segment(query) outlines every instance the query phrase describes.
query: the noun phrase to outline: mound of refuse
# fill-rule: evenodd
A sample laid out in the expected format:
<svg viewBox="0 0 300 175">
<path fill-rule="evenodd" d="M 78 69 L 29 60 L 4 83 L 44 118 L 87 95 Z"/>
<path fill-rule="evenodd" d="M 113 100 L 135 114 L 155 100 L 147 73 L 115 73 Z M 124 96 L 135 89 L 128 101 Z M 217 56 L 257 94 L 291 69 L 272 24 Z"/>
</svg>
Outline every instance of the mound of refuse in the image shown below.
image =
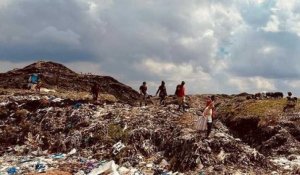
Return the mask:
<svg viewBox="0 0 300 175">
<path fill-rule="evenodd" d="M 90 91 L 91 85 L 95 82 L 99 85 L 100 93 L 110 94 L 115 96 L 120 102 L 127 103 L 133 103 L 139 98 L 139 94 L 134 90 L 130 87 L 123 84 L 119 82 L 113 78 L 108 76 L 101 76 L 89 74 L 79 74 L 69 69 L 63 65 L 58 63 L 50 62 L 46 62 L 40 61 L 25 67 L 21 69 L 15 69 L 11 71 L 4 73 L 0 73 L 0 88 L 10 89 L 14 88 L 19 89 L 26 89 L 28 80 L 30 75 L 35 73 L 39 74 L 42 83 L 42 87 L 53 89 L 61 89 L 69 91 Z"/>
<path fill-rule="evenodd" d="M 215 120 L 211 137 L 205 139 L 205 134 L 194 129 L 194 124 L 198 117 L 200 107 L 190 107 L 187 112 L 176 111 L 177 106 L 170 104 L 163 106 L 152 105 L 145 107 L 135 107 L 128 104 L 120 103 L 96 105 L 87 101 L 76 101 L 69 99 L 65 99 L 54 96 L 48 96 L 45 103 L 45 97 L 38 94 L 21 94 L 13 96 L 5 95 L 0 95 L 0 174 L 35 174 L 39 173 L 50 174 L 56 173 L 63 174 L 91 175 L 104 174 L 204 174 L 240 174 L 244 173 L 255 174 L 276 174 L 284 172 L 275 158 L 268 155 L 244 141 L 242 137 L 237 137 L 232 133 L 234 128 L 227 128 L 220 119 Z"/>
</svg>

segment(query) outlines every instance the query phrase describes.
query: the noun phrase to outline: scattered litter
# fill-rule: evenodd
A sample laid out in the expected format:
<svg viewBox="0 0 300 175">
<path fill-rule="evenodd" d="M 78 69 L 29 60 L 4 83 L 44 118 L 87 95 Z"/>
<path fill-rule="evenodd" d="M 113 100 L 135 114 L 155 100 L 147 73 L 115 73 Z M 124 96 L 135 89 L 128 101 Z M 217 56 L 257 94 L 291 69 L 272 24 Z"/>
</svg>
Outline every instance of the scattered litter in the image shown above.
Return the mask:
<svg viewBox="0 0 300 175">
<path fill-rule="evenodd" d="M 11 167 L 7 169 L 7 173 L 10 175 L 14 175 L 17 174 L 18 171 L 16 167 Z"/>
<path fill-rule="evenodd" d="M 103 173 L 104 174 L 119 175 L 118 170 L 117 172 L 118 165 L 116 165 L 114 161 L 109 161 L 111 162 L 108 162 L 99 166 L 99 167 L 92 170 L 88 175 L 98 175 Z"/>
<path fill-rule="evenodd" d="M 113 154 L 115 155 L 119 153 L 124 147 L 125 149 L 125 145 L 120 141 L 118 142 L 117 143 L 113 145 Z"/>
<path fill-rule="evenodd" d="M 35 166 L 35 170 L 40 173 L 43 172 L 45 172 L 46 168 L 46 166 L 45 165 L 41 163 L 37 163 Z"/>
<path fill-rule="evenodd" d="M 59 153 L 52 155 L 52 158 L 55 159 L 60 159 L 65 158 L 65 154 Z"/>
</svg>

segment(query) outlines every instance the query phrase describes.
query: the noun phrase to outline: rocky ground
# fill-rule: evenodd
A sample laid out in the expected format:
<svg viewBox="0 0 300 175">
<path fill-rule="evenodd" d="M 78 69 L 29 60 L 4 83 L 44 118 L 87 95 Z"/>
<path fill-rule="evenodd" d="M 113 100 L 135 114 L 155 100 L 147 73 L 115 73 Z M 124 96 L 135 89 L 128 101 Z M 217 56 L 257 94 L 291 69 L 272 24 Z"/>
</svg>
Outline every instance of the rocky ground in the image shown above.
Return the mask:
<svg viewBox="0 0 300 175">
<path fill-rule="evenodd" d="M 169 96 L 166 107 L 157 105 L 157 99 L 153 98 L 150 106 L 144 107 L 103 100 L 96 103 L 86 100 L 75 99 L 56 94 L 36 94 L 26 91 L 1 91 L 0 100 L 0 174 L 75 174 L 79 175 L 88 174 L 106 174 L 109 170 L 111 174 L 299 174 L 300 163 L 299 124 L 300 115 L 296 109 L 287 113 L 280 113 L 284 104 L 284 100 L 247 100 L 242 96 L 236 96 L 218 95 L 218 101 L 222 103 L 218 109 L 218 118 L 214 120 L 214 128 L 210 138 L 204 138 L 205 134 L 195 130 L 194 124 L 205 104 L 205 95 L 197 96 L 190 96 L 188 100 L 189 108 L 187 112 L 177 111 L 173 99 Z M 273 107 L 261 108 L 269 105 Z"/>
</svg>

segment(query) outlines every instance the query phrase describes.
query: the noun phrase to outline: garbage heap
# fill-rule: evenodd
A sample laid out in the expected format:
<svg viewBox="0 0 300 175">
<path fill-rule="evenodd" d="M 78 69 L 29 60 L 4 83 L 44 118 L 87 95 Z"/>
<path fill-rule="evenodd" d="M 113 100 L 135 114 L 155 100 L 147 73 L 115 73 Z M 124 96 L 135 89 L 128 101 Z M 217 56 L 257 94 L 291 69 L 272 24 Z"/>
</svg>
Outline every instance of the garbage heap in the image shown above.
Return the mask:
<svg viewBox="0 0 300 175">
<path fill-rule="evenodd" d="M 0 73 L 0 88 L 9 89 L 28 89 L 28 80 L 31 74 L 35 73 L 39 74 L 40 79 L 42 88 L 61 90 L 69 91 L 82 92 L 89 92 L 93 83 L 97 83 L 101 94 L 110 94 L 116 97 L 119 102 L 133 104 L 139 97 L 139 93 L 130 87 L 109 76 L 102 76 L 89 74 L 77 73 L 73 71 L 65 66 L 61 64 L 49 61 L 39 61 L 20 69 L 16 69 L 9 71 L 5 73 Z"/>
<path fill-rule="evenodd" d="M 228 130 L 220 121 L 216 120 L 213 131 L 210 138 L 205 138 L 205 133 L 194 130 L 194 123 L 199 113 L 199 109 L 191 108 L 186 112 L 177 111 L 177 106 L 172 104 L 165 106 L 158 106 L 136 107 L 121 103 L 96 105 L 91 103 L 74 101 L 70 99 L 64 99 L 53 96 L 41 95 L 17 95 L 13 96 L 1 95 L 0 100 L 0 174 L 14 174 L 39 173 L 53 171 L 61 171 L 73 174 L 100 174 L 106 172 L 113 174 L 212 174 L 244 173 L 267 174 L 271 173 L 275 168 L 271 162 L 263 155 L 240 140 L 232 136 Z"/>
</svg>

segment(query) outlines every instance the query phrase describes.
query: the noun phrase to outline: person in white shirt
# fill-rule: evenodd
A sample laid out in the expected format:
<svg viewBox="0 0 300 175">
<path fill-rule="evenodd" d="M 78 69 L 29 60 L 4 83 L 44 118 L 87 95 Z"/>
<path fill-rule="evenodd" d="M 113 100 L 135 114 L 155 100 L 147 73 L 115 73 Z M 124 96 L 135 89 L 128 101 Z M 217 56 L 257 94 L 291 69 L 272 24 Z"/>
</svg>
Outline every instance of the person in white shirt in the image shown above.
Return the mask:
<svg viewBox="0 0 300 175">
<path fill-rule="evenodd" d="M 204 111 L 203 114 L 206 118 L 207 116 L 207 133 L 206 137 L 209 137 L 210 134 L 212 129 L 212 123 L 213 125 L 212 120 L 214 115 L 214 111 L 215 105 L 214 106 L 215 101 L 215 97 L 213 96 L 212 95 L 211 100 L 207 105 L 207 106 Z"/>
</svg>

